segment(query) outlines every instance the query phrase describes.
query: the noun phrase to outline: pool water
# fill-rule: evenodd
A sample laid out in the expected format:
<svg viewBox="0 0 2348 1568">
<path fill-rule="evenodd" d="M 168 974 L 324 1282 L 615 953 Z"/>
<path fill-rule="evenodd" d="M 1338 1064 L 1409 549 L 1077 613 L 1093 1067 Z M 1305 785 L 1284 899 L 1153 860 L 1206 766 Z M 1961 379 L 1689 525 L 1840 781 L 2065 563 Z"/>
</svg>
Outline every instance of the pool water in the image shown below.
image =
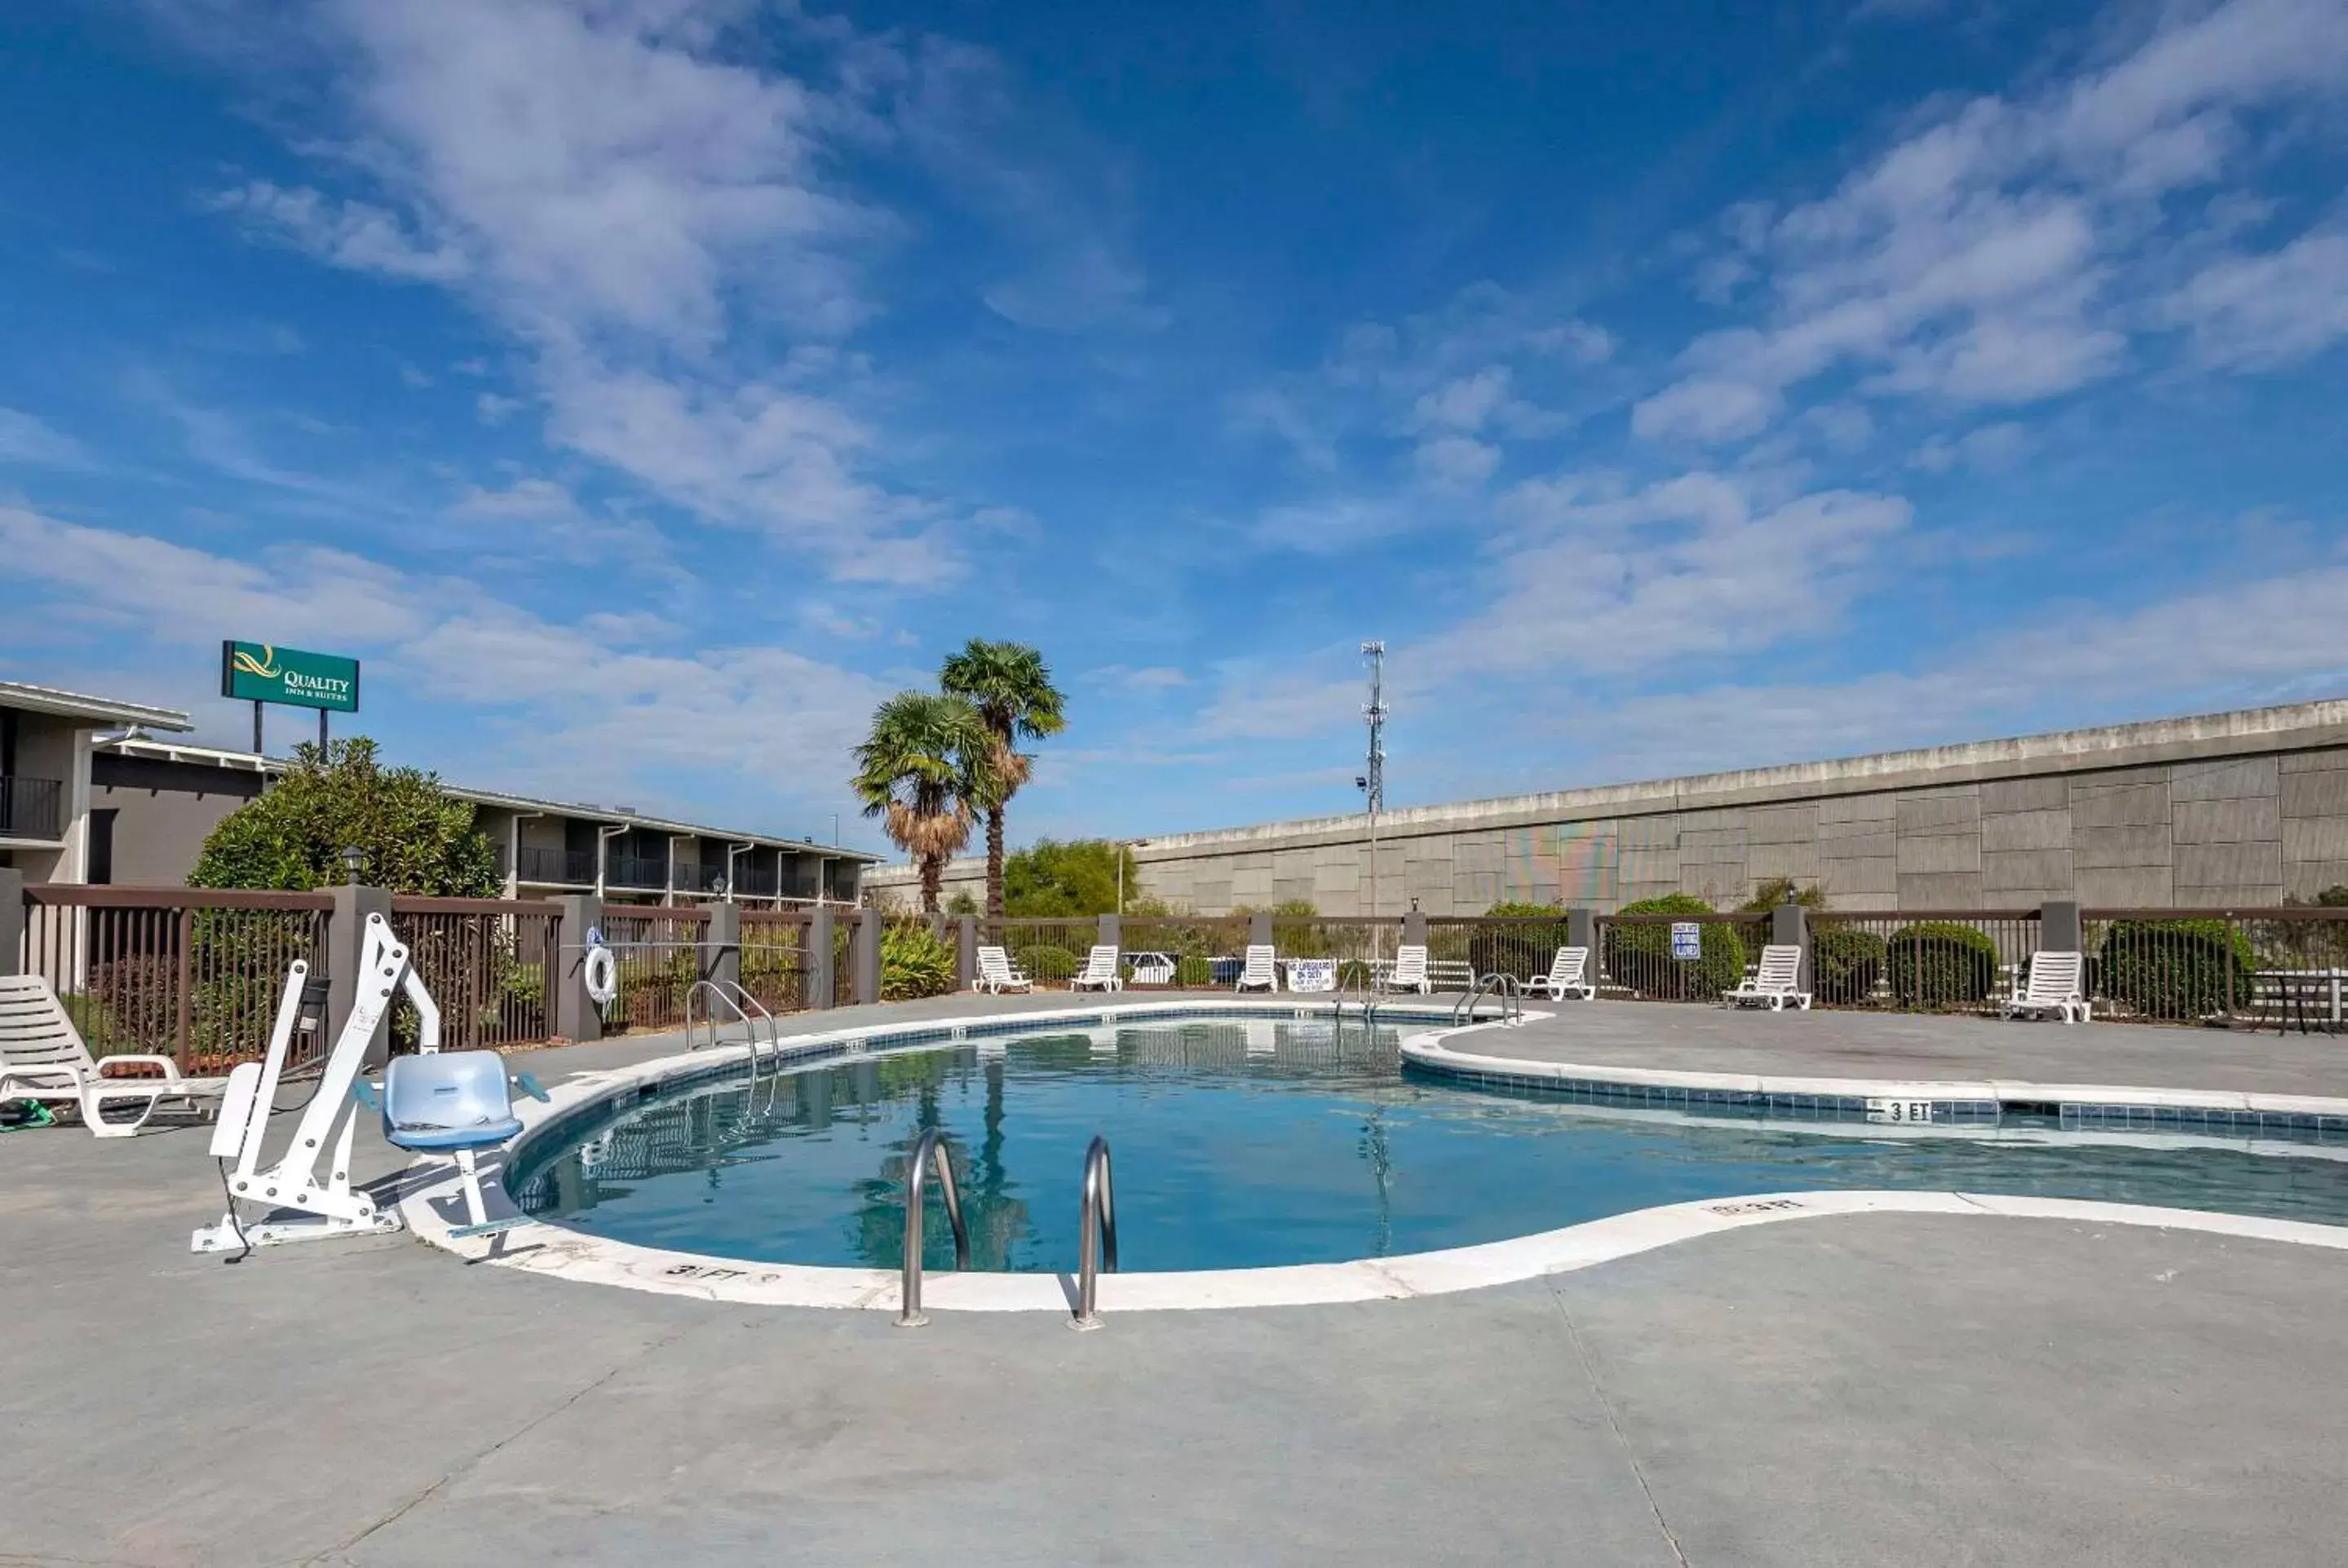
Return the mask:
<svg viewBox="0 0 2348 1568">
<path fill-rule="evenodd" d="M 1996 1129 L 1893 1130 L 1845 1122 L 1800 1124 L 1622 1110 L 1453 1083 L 1401 1068 L 1395 1033 L 1306 1021 L 1254 1020 L 1119 1028 L 864 1056 L 705 1082 L 612 1112 L 551 1148 L 526 1151 L 508 1186 L 522 1207 L 541 1218 L 637 1245 L 759 1261 L 895 1268 L 901 1260 L 906 1156 L 922 1131 L 943 1129 L 965 1208 L 976 1269 L 1064 1272 L 1076 1261 L 1082 1154 L 1097 1132 L 1112 1143 L 1122 1267 L 1128 1272 L 1290 1265 L 1405 1254 L 1504 1239 L 1653 1205 L 1755 1193 L 1830 1188 L 1953 1190 L 2096 1199 L 2348 1224 L 2348 1151 L 2083 1134 L 2011 1122 Z M 932 1184 L 923 1253 L 932 1267 L 952 1266 L 952 1239 Z"/>
</svg>

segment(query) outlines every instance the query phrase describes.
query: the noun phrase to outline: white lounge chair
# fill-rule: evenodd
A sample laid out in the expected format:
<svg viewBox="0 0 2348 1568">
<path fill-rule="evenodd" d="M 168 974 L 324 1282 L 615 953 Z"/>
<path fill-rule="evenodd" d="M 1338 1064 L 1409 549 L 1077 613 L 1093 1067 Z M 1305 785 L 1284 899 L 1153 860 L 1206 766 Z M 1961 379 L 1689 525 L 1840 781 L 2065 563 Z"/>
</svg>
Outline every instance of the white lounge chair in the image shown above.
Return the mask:
<svg viewBox="0 0 2348 1568">
<path fill-rule="evenodd" d="M 1274 948 L 1271 945 L 1251 945 L 1246 948 L 1242 970 L 1234 990 L 1261 989 L 1269 992 L 1277 991 L 1278 986 Z"/>
<path fill-rule="evenodd" d="M 1008 991 L 1028 991 L 1033 989 L 1033 982 L 1011 964 L 1004 948 L 998 946 L 980 946 L 977 949 L 977 973 L 974 982 L 974 989 L 999 994 Z"/>
<path fill-rule="evenodd" d="M 1125 982 L 1118 973 L 1119 948 L 1112 943 L 1092 946 L 1084 969 L 1070 979 L 1071 989 L 1098 989 L 1105 990 L 1122 990 Z"/>
<path fill-rule="evenodd" d="M 76 1104 L 84 1125 L 99 1137 L 129 1137 L 138 1132 L 164 1102 L 177 1102 L 175 1108 L 201 1113 L 206 1101 L 216 1102 L 226 1089 L 227 1080 L 183 1078 L 171 1058 L 149 1054 L 118 1054 L 98 1062 L 46 980 L 37 976 L 0 976 L 0 1098 Z M 129 1121 L 107 1122 L 102 1108 L 109 1102 L 139 1102 L 139 1114 Z M 160 1077 L 111 1077 L 106 1069 L 133 1064 L 160 1071 Z"/>
<path fill-rule="evenodd" d="M 2090 1021 L 2090 1007 L 2083 987 L 2084 958 L 2080 952 L 2041 950 L 2030 955 L 2026 983 L 2020 986 L 2000 1006 L 2003 1018 L 2053 1014 L 2066 1023 Z"/>
<path fill-rule="evenodd" d="M 1590 953 L 1586 947 L 1564 946 L 1558 948 L 1550 969 L 1546 975 L 1535 978 L 1525 987 L 1529 993 L 1544 995 L 1550 1000 L 1561 1000 L 1570 994 L 1587 1000 L 1597 999 L 1597 988 L 1586 979 Z"/>
<path fill-rule="evenodd" d="M 1432 989 L 1428 975 L 1428 951 L 1424 944 L 1406 944 L 1398 947 L 1393 965 L 1382 979 L 1381 989 L 1390 991 L 1406 991 L 1427 995 Z"/>
<path fill-rule="evenodd" d="M 1781 1010 L 1789 1000 L 1805 1011 L 1811 1007 L 1812 994 L 1797 990 L 1801 957 L 1801 948 L 1792 945 L 1766 945 L 1755 976 L 1744 984 L 1723 993 L 1724 1005 L 1766 1004 L 1773 1010 Z"/>
<path fill-rule="evenodd" d="M 1174 955 L 1161 952 L 1142 952 L 1130 956 L 1131 980 L 1133 984 L 1169 986 L 1174 983 L 1178 971 L 1178 959 Z"/>
</svg>

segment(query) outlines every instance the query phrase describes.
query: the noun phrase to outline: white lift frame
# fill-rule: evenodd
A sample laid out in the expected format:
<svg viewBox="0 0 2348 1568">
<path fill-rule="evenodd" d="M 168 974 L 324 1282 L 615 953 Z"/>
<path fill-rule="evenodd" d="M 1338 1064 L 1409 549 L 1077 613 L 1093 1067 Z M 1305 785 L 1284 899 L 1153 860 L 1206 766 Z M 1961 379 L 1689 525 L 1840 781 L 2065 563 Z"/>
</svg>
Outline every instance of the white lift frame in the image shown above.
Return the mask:
<svg viewBox="0 0 2348 1568">
<path fill-rule="evenodd" d="M 363 1107 L 352 1092 L 377 1028 L 398 995 L 404 992 L 419 1015 L 418 1051 L 438 1051 L 439 1009 L 381 914 L 369 914 L 360 945 L 360 965 L 352 1009 L 324 1064 L 322 1075 L 284 1153 L 263 1170 L 263 1147 L 301 1008 L 309 965 L 298 960 L 291 965 L 263 1061 L 240 1064 L 231 1072 L 209 1152 L 217 1159 L 236 1161 L 227 1178 L 232 1205 L 220 1223 L 193 1232 L 191 1250 L 201 1254 L 343 1236 L 396 1232 L 403 1228 L 396 1212 L 378 1210 L 371 1197 L 352 1192 L 348 1175 L 354 1132 Z M 293 1210 L 313 1217 L 242 1224 L 235 1211 L 236 1203 L 249 1203 L 265 1211 Z M 331 1147 L 324 1180 L 317 1167 Z"/>
</svg>

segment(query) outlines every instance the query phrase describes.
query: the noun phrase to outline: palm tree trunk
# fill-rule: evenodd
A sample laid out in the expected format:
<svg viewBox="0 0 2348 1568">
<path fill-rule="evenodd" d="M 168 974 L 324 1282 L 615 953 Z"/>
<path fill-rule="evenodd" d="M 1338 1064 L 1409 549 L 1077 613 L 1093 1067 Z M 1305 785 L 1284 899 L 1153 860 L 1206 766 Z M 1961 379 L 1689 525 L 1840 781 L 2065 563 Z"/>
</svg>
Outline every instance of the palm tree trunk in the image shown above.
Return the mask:
<svg viewBox="0 0 2348 1568">
<path fill-rule="evenodd" d="M 991 920 L 1000 921 L 1004 917 L 1004 811 L 998 805 L 987 809 L 986 914 Z"/>
<path fill-rule="evenodd" d="M 928 853 L 921 857 L 921 885 L 923 914 L 935 917 L 940 911 L 940 900 L 944 856 Z"/>
</svg>

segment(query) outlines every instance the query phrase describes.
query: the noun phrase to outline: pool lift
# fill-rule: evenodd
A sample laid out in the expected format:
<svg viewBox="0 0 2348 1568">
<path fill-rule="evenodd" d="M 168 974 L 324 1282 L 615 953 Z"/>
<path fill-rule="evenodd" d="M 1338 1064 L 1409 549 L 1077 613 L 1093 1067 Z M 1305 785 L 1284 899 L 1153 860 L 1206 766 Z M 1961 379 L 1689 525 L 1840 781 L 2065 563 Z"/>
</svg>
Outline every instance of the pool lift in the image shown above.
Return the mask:
<svg viewBox="0 0 2348 1568">
<path fill-rule="evenodd" d="M 314 1031 L 323 1010 L 323 982 L 311 982 L 306 961 L 291 963 L 265 1056 L 232 1069 L 209 1151 L 221 1166 L 230 1206 L 221 1221 L 192 1233 L 192 1252 L 243 1252 L 258 1246 L 398 1231 L 402 1221 L 350 1184 L 351 1150 L 361 1111 L 380 1107 L 386 1141 L 408 1151 L 452 1154 L 459 1175 L 468 1223 L 448 1233 L 454 1237 L 487 1235 L 529 1222 L 529 1215 L 488 1218 L 476 1159 L 480 1151 L 503 1145 L 522 1130 L 513 1112 L 502 1058 L 495 1051 L 439 1051 L 439 1009 L 382 914 L 367 916 L 352 1006 L 283 1153 L 264 1167 L 263 1150 L 294 1034 Z M 404 994 L 418 1014 L 418 1052 L 390 1061 L 379 1092 L 361 1076 L 365 1058 L 396 996 Z M 247 1225 L 237 1213 L 241 1203 L 266 1211 L 273 1216 Z M 526 1072 L 512 1080 L 535 1099 L 548 1098 Z"/>
</svg>

